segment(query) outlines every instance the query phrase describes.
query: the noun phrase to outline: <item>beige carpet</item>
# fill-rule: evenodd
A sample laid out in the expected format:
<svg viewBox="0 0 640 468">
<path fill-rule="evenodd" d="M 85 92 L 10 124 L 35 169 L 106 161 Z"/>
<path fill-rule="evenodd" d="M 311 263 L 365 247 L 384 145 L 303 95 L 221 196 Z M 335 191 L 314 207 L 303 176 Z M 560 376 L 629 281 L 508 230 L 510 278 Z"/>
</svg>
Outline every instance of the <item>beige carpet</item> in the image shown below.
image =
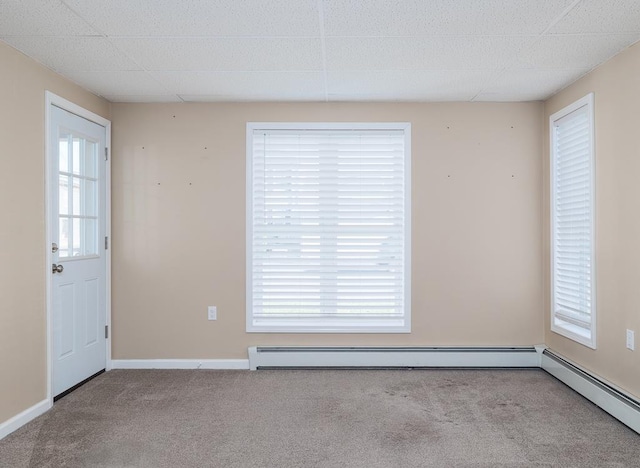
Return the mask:
<svg viewBox="0 0 640 468">
<path fill-rule="evenodd" d="M 52 410 L 0 441 L 0 467 L 27 467 L 275 467 L 517 467 L 640 467 L 640 436 L 541 370 L 404 370 L 190 371 L 151 371 L 115 370 L 100 376 L 56 403 Z"/>
</svg>

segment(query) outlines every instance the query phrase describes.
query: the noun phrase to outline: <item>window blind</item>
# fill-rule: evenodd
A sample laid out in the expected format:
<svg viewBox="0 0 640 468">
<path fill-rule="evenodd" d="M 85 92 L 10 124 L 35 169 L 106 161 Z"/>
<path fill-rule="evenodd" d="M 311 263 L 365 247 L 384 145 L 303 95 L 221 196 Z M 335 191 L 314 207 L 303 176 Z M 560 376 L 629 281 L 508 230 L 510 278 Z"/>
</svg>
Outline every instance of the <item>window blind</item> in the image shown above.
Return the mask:
<svg viewBox="0 0 640 468">
<path fill-rule="evenodd" d="M 552 128 L 554 160 L 553 169 L 553 211 L 553 309 L 555 324 L 563 324 L 570 329 L 578 327 L 590 338 L 594 305 L 593 299 L 593 179 L 592 136 L 590 106 L 584 105 L 555 121 Z"/>
<path fill-rule="evenodd" d="M 408 300 L 406 296 L 407 211 L 407 168 L 404 130 L 293 129 L 257 129 L 252 132 L 251 178 L 251 200 L 248 221 L 251 225 L 248 282 L 248 330 L 307 331 L 391 331 L 407 326 Z"/>
</svg>

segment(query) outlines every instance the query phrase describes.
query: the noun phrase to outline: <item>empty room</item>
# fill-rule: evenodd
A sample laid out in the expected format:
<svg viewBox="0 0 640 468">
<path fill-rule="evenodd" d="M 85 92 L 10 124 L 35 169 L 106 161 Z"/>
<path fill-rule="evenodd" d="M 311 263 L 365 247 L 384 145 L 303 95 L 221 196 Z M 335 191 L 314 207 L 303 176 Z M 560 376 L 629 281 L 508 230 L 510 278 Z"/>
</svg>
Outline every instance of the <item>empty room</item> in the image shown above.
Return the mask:
<svg viewBox="0 0 640 468">
<path fill-rule="evenodd" d="M 640 321 L 640 1 L 629 0 L 0 0 L 0 405 L 0 467 L 612 467 L 640 467 L 640 353 L 634 340 Z"/>
</svg>

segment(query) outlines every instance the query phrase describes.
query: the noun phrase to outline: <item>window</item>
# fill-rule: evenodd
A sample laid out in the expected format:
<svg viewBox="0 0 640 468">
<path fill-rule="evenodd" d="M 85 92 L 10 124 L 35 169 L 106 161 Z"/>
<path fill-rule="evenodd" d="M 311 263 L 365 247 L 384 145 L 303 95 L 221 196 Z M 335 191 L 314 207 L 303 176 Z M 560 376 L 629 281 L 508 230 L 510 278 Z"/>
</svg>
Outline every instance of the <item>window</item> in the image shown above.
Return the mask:
<svg viewBox="0 0 640 468">
<path fill-rule="evenodd" d="M 551 245 L 552 267 L 552 307 L 551 327 L 553 331 L 595 349 L 596 335 L 595 270 L 594 239 L 594 140 L 593 95 L 592 93 L 550 117 L 551 153 L 551 215 L 552 241 Z"/>
<path fill-rule="evenodd" d="M 266 124 L 248 123 L 247 132 L 247 332 L 314 332 L 397 333 L 410 331 L 410 124 L 401 123 L 385 124 Z"/>
<path fill-rule="evenodd" d="M 89 140 L 83 136 L 73 134 L 62 128 L 58 139 L 59 157 L 59 193 L 58 197 L 59 213 L 59 259 L 94 257 L 99 255 L 98 242 L 98 202 L 98 142 Z"/>
</svg>

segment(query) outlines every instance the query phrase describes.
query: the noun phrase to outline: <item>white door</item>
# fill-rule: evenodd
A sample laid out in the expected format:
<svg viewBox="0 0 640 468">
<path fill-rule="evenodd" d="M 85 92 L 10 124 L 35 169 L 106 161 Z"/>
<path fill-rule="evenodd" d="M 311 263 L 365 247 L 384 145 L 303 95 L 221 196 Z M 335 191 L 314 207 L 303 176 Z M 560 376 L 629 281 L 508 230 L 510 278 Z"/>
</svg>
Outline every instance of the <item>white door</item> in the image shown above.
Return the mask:
<svg viewBox="0 0 640 468">
<path fill-rule="evenodd" d="M 52 248 L 53 263 L 51 267 L 52 281 L 53 369 L 52 392 L 56 396 L 105 368 L 106 362 L 106 278 L 105 239 L 106 167 L 105 158 L 106 128 L 52 105 L 50 132 L 51 145 L 50 184 Z"/>
</svg>

